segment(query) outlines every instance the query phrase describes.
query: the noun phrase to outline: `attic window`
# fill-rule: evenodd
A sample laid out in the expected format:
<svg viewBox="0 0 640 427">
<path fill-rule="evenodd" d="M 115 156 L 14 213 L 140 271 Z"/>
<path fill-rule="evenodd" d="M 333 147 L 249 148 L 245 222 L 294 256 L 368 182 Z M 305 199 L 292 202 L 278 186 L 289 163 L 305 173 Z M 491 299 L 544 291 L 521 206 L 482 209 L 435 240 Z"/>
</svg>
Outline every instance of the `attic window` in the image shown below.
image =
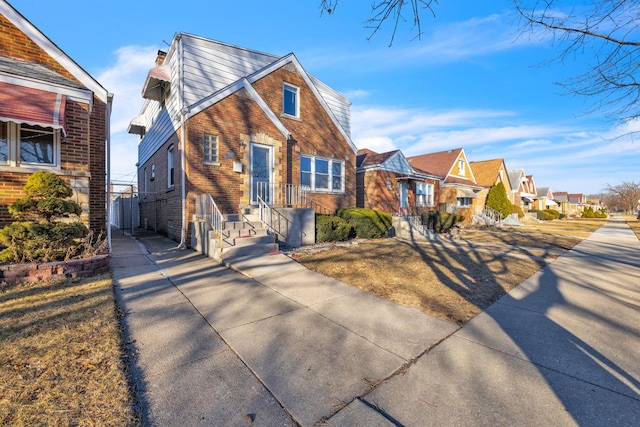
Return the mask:
<svg viewBox="0 0 640 427">
<path fill-rule="evenodd" d="M 458 161 L 458 175 L 460 176 L 464 176 L 465 174 L 465 163 L 462 159 Z"/>
<path fill-rule="evenodd" d="M 294 117 L 299 117 L 299 88 L 288 84 L 283 82 L 283 114 Z"/>
</svg>

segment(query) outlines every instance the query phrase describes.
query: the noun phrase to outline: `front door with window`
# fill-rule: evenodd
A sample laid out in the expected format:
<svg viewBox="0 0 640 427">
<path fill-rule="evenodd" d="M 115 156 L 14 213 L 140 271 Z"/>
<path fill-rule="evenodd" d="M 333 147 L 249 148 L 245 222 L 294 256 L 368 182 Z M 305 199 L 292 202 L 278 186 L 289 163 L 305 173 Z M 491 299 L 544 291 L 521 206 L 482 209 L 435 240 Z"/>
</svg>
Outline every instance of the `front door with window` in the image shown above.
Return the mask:
<svg viewBox="0 0 640 427">
<path fill-rule="evenodd" d="M 250 172 L 251 176 L 251 204 L 258 204 L 258 196 L 268 204 L 272 204 L 272 182 L 273 160 L 273 148 L 270 146 L 252 143 L 251 146 L 251 168 Z"/>
<path fill-rule="evenodd" d="M 400 181 L 399 184 L 399 205 L 400 211 L 404 213 L 406 211 L 408 204 L 408 189 L 407 182 L 405 181 Z"/>
</svg>

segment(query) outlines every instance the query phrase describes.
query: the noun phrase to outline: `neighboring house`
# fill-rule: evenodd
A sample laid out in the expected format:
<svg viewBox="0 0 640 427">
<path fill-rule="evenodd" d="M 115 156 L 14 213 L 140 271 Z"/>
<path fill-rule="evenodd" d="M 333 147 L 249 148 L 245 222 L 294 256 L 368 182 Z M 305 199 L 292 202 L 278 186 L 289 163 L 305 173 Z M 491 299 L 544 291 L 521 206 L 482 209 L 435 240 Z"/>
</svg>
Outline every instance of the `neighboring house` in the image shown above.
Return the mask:
<svg viewBox="0 0 640 427">
<path fill-rule="evenodd" d="M 553 193 L 554 199 L 553 199 L 557 204 L 557 210 L 561 213 L 565 214 L 565 215 L 569 214 L 569 202 L 568 193 L 566 192 L 561 192 L 557 191 Z"/>
<path fill-rule="evenodd" d="M 482 205 L 486 205 L 486 201 L 490 188 L 496 184 L 501 183 L 504 185 L 507 197 L 512 204 L 513 202 L 513 195 L 509 178 L 505 164 L 503 159 L 491 159 L 493 160 L 479 161 L 475 161 L 469 162 L 477 183 L 484 188 L 478 194 L 478 200 Z"/>
<path fill-rule="evenodd" d="M 551 187 L 537 187 L 537 194 L 535 204 L 535 210 L 554 209 L 558 209 L 558 204 L 554 200 L 554 195 L 550 188 Z"/>
<path fill-rule="evenodd" d="M 360 207 L 379 210 L 392 214 L 417 216 L 426 211 L 437 209 L 437 203 L 440 187 L 440 181 L 438 177 L 419 170 L 411 166 L 401 151 L 397 150 L 379 154 L 367 149 L 362 149 L 357 152 L 356 205 Z"/>
<path fill-rule="evenodd" d="M 569 205 L 569 213 L 573 215 L 577 214 L 583 211 L 583 207 L 585 203 L 585 198 L 583 194 L 577 193 L 568 193 Z"/>
<path fill-rule="evenodd" d="M 509 181 L 511 186 L 512 196 L 512 203 L 521 207 L 524 213 L 533 208 L 532 207 L 537 194 L 536 193 L 534 181 L 532 176 L 527 176 L 524 171 L 524 169 L 510 169 L 508 172 Z"/>
<path fill-rule="evenodd" d="M 301 194 L 310 195 L 314 206 L 330 212 L 340 207 L 355 206 L 356 149 L 350 137 L 350 101 L 306 72 L 294 54 L 275 56 L 184 33 L 176 33 L 166 53 L 159 51 L 155 67 L 149 73 L 141 93 L 146 101 L 139 116 L 132 120 L 128 132 L 140 135 L 138 167 L 141 219 L 143 224 L 185 244 L 190 244 L 189 223 L 196 212 L 196 197 L 209 194 L 224 214 L 237 214 L 258 205 L 258 197 L 268 203 L 274 203 L 284 195 Z"/>
<path fill-rule="evenodd" d="M 4 0 L 0 1 L 0 227 L 13 221 L 7 207 L 18 198 L 24 196 L 22 190 L 29 176 L 36 171 L 45 170 L 61 176 L 74 190 L 74 199 L 82 206 L 81 220 L 95 233 L 107 230 L 108 192 L 106 186 L 108 177 L 109 127 L 112 95 L 31 23 Z"/>
<path fill-rule="evenodd" d="M 458 213 L 470 220 L 473 214 L 480 213 L 483 206 L 478 200 L 478 193 L 483 189 L 476 182 L 473 172 L 462 148 L 420 155 L 407 158 L 411 166 L 431 175 L 440 177 L 442 181 L 439 198 L 439 210 Z"/>
</svg>

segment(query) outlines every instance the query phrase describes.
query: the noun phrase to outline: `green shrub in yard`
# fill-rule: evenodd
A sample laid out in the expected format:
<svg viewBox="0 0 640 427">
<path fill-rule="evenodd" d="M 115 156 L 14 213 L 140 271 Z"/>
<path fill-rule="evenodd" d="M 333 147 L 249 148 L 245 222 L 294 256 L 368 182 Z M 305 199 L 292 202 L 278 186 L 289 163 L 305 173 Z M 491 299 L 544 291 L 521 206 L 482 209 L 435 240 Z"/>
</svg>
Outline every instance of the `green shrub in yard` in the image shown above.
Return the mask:
<svg viewBox="0 0 640 427">
<path fill-rule="evenodd" d="M 565 215 L 554 209 L 547 209 L 543 211 L 556 218 L 553 219 L 561 219 L 565 217 Z"/>
<path fill-rule="evenodd" d="M 445 232 L 455 225 L 456 223 L 464 221 L 464 216 L 445 212 L 432 211 L 428 212 L 423 212 L 421 215 L 422 224 L 427 225 L 428 229 L 432 230 L 437 233 Z"/>
<path fill-rule="evenodd" d="M 83 248 L 82 243 L 88 232 L 87 228 L 78 220 L 82 211 L 80 205 L 69 198 L 74 194 L 72 188 L 55 174 L 45 171 L 39 171 L 32 174 L 28 179 L 24 189 L 26 196 L 16 200 L 7 208 L 13 217 L 18 220 L 0 230 L 0 244 L 7 247 L 0 252 L 0 262 L 4 263 L 21 262 L 47 262 L 59 260 L 65 260 L 81 257 Z"/>
<path fill-rule="evenodd" d="M 387 237 L 389 231 L 392 225 L 392 219 L 391 215 L 385 212 L 362 208 L 341 208 L 337 210 L 337 215 L 349 223 L 354 228 L 356 236 L 362 238 L 380 238 Z"/>
<path fill-rule="evenodd" d="M 551 220 L 556 219 L 556 216 L 548 212 L 546 211 L 548 210 L 538 210 L 537 212 L 536 210 L 537 218 L 537 219 L 542 220 Z"/>
<path fill-rule="evenodd" d="M 328 215 L 316 214 L 316 242 L 321 242 L 344 241 L 350 237 L 352 229 L 351 225 L 341 218 L 333 215 Z"/>
<path fill-rule="evenodd" d="M 501 213 L 503 219 L 510 215 L 513 211 L 513 204 L 509 200 L 503 183 L 499 182 L 491 187 L 488 193 L 486 203 L 486 207 L 494 210 Z"/>
<path fill-rule="evenodd" d="M 583 209 L 582 218 L 595 218 L 595 214 L 592 207 L 591 208 L 590 206 Z"/>
<path fill-rule="evenodd" d="M 524 212 L 520 206 L 518 205 L 513 205 L 513 209 L 512 213 L 517 213 L 519 219 L 523 218 L 524 216 Z"/>
</svg>

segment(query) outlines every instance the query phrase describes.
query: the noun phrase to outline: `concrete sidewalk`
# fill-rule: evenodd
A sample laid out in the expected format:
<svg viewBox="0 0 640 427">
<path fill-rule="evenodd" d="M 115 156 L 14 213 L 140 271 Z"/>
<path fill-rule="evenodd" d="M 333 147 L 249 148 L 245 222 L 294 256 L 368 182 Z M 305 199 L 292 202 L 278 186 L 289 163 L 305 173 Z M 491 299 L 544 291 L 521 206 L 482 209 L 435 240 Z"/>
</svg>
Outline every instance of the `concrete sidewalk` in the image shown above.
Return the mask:
<svg viewBox="0 0 640 427">
<path fill-rule="evenodd" d="M 640 244 L 624 223 L 613 221 L 522 284 L 459 330 L 457 326 L 381 299 L 308 270 L 281 254 L 231 260 L 228 269 L 190 250 L 177 250 L 175 242 L 155 235 L 138 240 L 114 232 L 112 264 L 118 299 L 126 314 L 125 321 L 132 351 L 137 354 L 133 368 L 140 393 L 144 425 L 230 426 L 239 425 L 369 425 L 630 425 L 640 418 L 640 367 L 637 360 L 640 349 L 639 306 L 640 284 Z"/>
</svg>

